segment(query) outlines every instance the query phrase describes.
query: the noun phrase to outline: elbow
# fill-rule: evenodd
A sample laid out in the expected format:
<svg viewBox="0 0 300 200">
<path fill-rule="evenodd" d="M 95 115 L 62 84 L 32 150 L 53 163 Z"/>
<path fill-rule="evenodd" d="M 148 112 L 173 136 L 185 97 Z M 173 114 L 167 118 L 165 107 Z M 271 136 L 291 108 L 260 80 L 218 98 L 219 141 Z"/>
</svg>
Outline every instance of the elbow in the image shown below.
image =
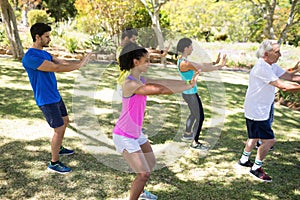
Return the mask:
<svg viewBox="0 0 300 200">
<path fill-rule="evenodd" d="M 166 87 L 161 87 L 159 88 L 158 88 L 154 94 L 155 95 L 159 94 L 158 95 L 160 94 L 163 95 L 173 94 L 174 92 L 170 89 Z"/>
<path fill-rule="evenodd" d="M 169 95 L 170 94 L 174 94 L 175 92 L 168 88 L 161 88 L 160 90 L 160 94 Z"/>
</svg>

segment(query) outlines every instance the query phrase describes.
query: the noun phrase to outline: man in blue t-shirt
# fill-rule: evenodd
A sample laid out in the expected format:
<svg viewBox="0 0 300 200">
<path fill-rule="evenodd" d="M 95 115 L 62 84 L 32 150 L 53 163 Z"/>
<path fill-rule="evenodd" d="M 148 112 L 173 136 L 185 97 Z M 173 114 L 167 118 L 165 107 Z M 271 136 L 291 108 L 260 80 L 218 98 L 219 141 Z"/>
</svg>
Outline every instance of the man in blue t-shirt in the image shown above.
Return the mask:
<svg viewBox="0 0 300 200">
<path fill-rule="evenodd" d="M 79 69 L 81 67 L 87 64 L 90 58 L 91 53 L 84 57 L 81 61 L 77 63 L 64 61 L 54 57 L 42 48 L 48 47 L 51 40 L 50 37 L 51 27 L 43 23 L 36 23 L 29 29 L 33 40 L 33 45 L 25 54 L 22 60 L 23 65 L 27 73 L 34 93 L 34 97 L 37 104 L 43 113 L 50 127 L 54 129 L 54 133 L 51 144 L 51 156 L 52 154 L 51 162 L 49 162 L 48 169 L 55 172 L 63 174 L 70 172 L 70 168 L 62 164 L 59 160 L 59 155 L 70 155 L 74 153 L 74 151 L 63 147 L 62 143 L 65 131 L 69 121 L 67 110 L 57 87 L 57 80 L 54 72 L 67 72 Z"/>
</svg>

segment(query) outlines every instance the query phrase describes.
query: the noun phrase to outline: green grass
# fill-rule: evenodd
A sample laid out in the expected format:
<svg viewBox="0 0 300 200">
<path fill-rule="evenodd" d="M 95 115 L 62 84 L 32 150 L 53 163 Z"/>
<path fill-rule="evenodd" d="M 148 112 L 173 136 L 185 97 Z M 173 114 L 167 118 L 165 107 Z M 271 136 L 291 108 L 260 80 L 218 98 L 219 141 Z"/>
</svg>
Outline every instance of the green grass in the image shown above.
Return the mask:
<svg viewBox="0 0 300 200">
<path fill-rule="evenodd" d="M 46 132 L 34 122 L 47 125 L 41 113 L 35 104 L 26 73 L 19 62 L 4 58 L 0 58 L 0 113 L 1 117 L 0 138 L 0 153 L 1 157 L 0 168 L 0 194 L 2 199 L 126 199 L 130 186 L 135 177 L 134 174 L 115 170 L 122 161 L 120 156 L 116 154 L 113 145 L 105 142 L 104 138 L 109 139 L 120 109 L 120 101 L 112 100 L 110 95 L 115 89 L 115 81 L 118 73 L 117 66 L 93 63 L 77 72 L 57 74 L 60 90 L 69 111 L 71 122 L 68 132 L 74 132 L 75 136 L 66 135 L 64 143 L 73 148 L 77 152 L 73 156 L 63 157 L 62 161 L 72 168 L 73 172 L 67 175 L 52 174 L 45 170 L 50 157 L 50 140 L 52 133 L 40 136 L 36 139 L 13 137 L 19 133 L 15 130 L 25 129 L 25 132 Z M 276 105 L 274 128 L 277 139 L 274 151 L 269 153 L 264 164 L 264 169 L 273 179 L 272 183 L 261 183 L 252 178 L 248 173 L 248 169 L 240 168 L 235 164 L 240 156 L 247 138 L 243 109 L 244 96 L 247 86 L 244 81 L 248 73 L 221 71 L 217 75 L 220 80 L 216 82 L 210 79 L 212 74 L 202 74 L 199 83 L 199 92 L 204 105 L 206 117 L 203 132 L 203 139 L 212 137 L 216 143 L 206 156 L 193 151 L 185 150 L 180 152 L 176 160 L 163 167 L 158 167 L 152 174 L 146 188 L 159 196 L 161 200 L 236 199 L 267 199 L 271 200 L 288 199 L 300 199 L 299 183 L 300 177 L 299 169 L 300 165 L 299 122 L 300 113 L 281 106 Z M 152 143 L 154 148 L 170 143 L 164 150 L 172 156 L 176 150 L 174 144 L 184 129 L 186 106 L 183 102 L 180 94 L 167 96 L 149 96 L 145 121 L 145 131 Z M 168 68 L 151 67 L 147 76 L 156 77 L 178 77 L 176 69 Z M 213 108 L 219 108 L 226 111 L 226 119 L 216 126 L 211 126 L 211 119 L 218 118 L 220 114 Z M 166 159 L 157 153 L 158 166 L 163 166 Z M 116 164 L 110 165 L 103 159 L 111 159 Z M 235 81 L 231 77 L 240 77 L 241 80 Z M 211 135 L 221 130 L 221 134 Z M 253 159 L 257 150 L 253 150 Z"/>
</svg>

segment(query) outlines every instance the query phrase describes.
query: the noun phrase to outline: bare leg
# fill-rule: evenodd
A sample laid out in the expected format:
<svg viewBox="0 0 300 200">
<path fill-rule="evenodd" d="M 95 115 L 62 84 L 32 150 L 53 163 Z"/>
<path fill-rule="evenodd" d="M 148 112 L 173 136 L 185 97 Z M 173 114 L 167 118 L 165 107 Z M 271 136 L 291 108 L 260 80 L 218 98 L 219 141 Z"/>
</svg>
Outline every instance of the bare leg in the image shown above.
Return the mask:
<svg viewBox="0 0 300 200">
<path fill-rule="evenodd" d="M 261 160 L 262 161 L 266 156 L 269 151 L 270 148 L 274 145 L 276 140 L 275 141 L 275 137 L 274 139 L 261 139 L 262 143 L 259 147 L 257 153 L 256 159 L 259 160 Z"/>
<path fill-rule="evenodd" d="M 68 116 L 64 117 L 63 116 L 64 124 L 65 125 L 55 128 L 54 129 L 54 134 L 52 138 L 51 147 L 52 158 L 51 159 L 52 162 L 55 162 L 59 160 L 59 155 L 60 147 L 62 146 L 62 142 L 64 137 L 65 131 L 68 124 L 69 120 Z"/>
<path fill-rule="evenodd" d="M 251 152 L 253 148 L 254 148 L 256 144 L 259 139 L 257 138 L 253 139 L 248 139 L 245 146 L 244 151 L 249 152 Z"/>
<path fill-rule="evenodd" d="M 148 165 L 145 157 L 142 151 L 138 151 L 133 153 L 129 153 L 125 150 L 124 149 L 123 156 L 132 169 L 136 172 L 137 176 L 133 182 L 131 186 L 130 193 L 130 200 L 134 200 L 138 199 L 138 198 L 143 191 L 146 183 L 150 176 L 150 169 Z"/>
<path fill-rule="evenodd" d="M 155 157 L 149 142 L 148 141 L 144 144 L 140 146 L 142 150 L 132 153 L 129 153 L 125 150 L 124 149 L 123 156 L 132 169 L 137 173 L 137 177 L 136 178 L 133 182 L 131 186 L 130 193 L 130 200 L 134 200 L 138 199 L 138 198 L 143 191 L 146 183 L 150 177 L 150 173 L 155 164 Z"/>
<path fill-rule="evenodd" d="M 154 167 L 156 162 L 156 159 L 153 152 L 152 148 L 148 140 L 145 144 L 141 145 L 141 148 L 143 152 L 147 162 L 150 169 L 151 172 Z"/>
</svg>

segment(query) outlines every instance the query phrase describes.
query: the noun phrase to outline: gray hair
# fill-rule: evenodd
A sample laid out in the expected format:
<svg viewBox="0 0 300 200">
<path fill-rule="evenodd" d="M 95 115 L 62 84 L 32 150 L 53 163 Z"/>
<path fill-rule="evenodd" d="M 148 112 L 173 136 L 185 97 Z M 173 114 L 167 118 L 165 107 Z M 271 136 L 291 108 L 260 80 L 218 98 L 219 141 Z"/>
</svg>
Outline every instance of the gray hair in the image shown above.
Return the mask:
<svg viewBox="0 0 300 200">
<path fill-rule="evenodd" d="M 277 41 L 271 40 L 264 40 L 260 45 L 260 46 L 256 53 L 257 58 L 262 58 L 264 56 L 265 52 L 267 52 L 273 50 L 273 46 L 274 44 L 278 44 Z"/>
</svg>

